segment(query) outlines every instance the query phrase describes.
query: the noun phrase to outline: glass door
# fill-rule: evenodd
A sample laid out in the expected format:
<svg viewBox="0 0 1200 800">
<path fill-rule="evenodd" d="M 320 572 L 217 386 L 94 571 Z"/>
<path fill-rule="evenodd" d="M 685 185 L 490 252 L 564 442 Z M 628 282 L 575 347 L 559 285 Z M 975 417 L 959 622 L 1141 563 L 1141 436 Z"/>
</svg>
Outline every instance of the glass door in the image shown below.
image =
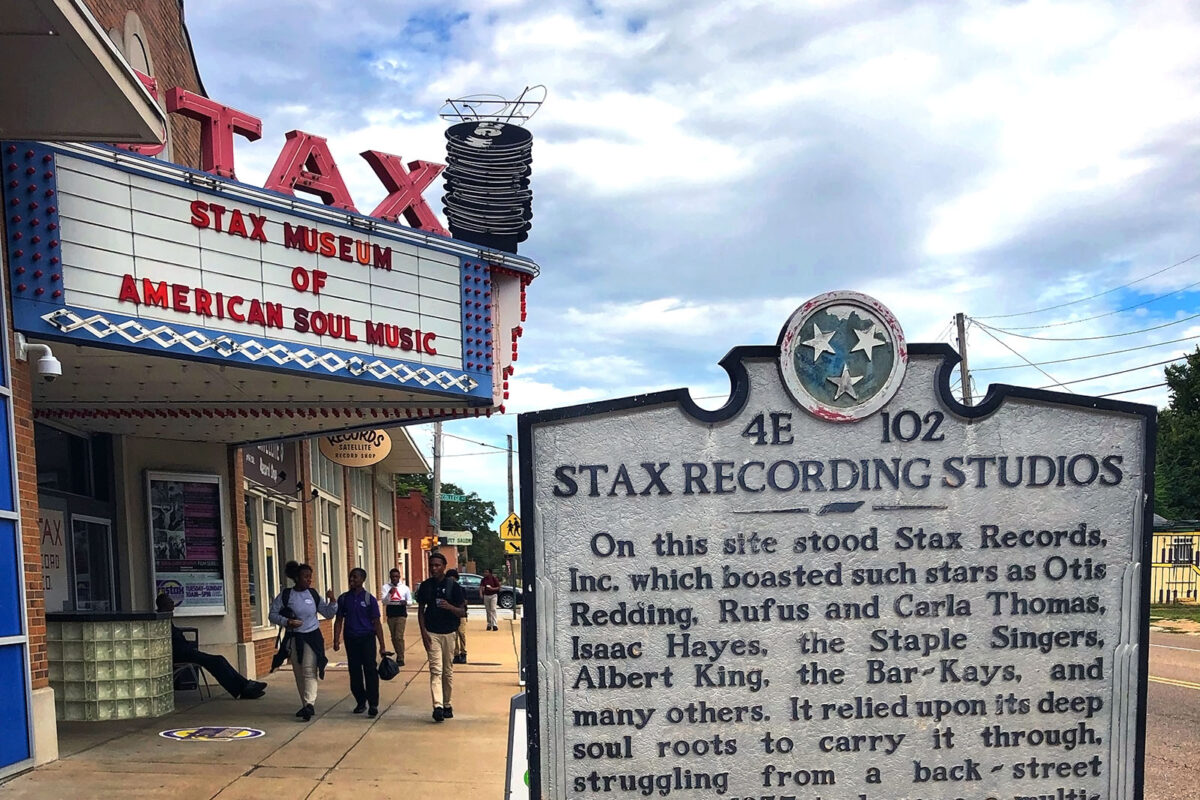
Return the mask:
<svg viewBox="0 0 1200 800">
<path fill-rule="evenodd" d="M 73 578 L 76 611 L 112 611 L 115 604 L 115 591 L 112 560 L 111 520 L 75 515 L 71 516 Z"/>
<path fill-rule="evenodd" d="M 330 536 L 323 534 L 320 538 L 320 566 L 321 574 L 319 577 L 321 584 L 320 589 L 323 591 L 333 587 L 332 576 L 332 549 Z"/>
<path fill-rule="evenodd" d="M 266 584 L 266 595 L 269 604 L 270 599 L 276 597 L 280 590 L 278 584 L 278 541 L 276 525 L 269 523 L 264 523 L 263 539 L 264 547 L 264 576 Z"/>
</svg>

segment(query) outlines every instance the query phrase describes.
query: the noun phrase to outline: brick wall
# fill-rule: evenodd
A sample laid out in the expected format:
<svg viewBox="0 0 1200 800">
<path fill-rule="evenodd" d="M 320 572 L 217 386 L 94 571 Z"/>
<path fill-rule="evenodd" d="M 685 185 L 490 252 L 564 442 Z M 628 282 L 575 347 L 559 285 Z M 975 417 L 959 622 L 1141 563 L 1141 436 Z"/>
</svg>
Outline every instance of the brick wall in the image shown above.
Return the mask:
<svg viewBox="0 0 1200 800">
<path fill-rule="evenodd" d="M 413 489 L 406 496 L 397 493 L 395 511 L 395 534 L 398 540 L 406 537 L 410 542 L 410 549 L 412 561 L 412 572 L 410 584 L 414 587 L 427 577 L 427 569 L 425 553 L 421 549 L 422 537 L 433 536 L 434 528 L 429 522 L 432 512 L 431 506 L 420 491 Z"/>
<path fill-rule="evenodd" d="M 313 489 L 312 476 L 311 444 L 310 440 L 302 440 L 298 445 L 297 450 L 300 463 L 300 480 L 302 484 L 302 516 L 304 547 L 304 555 L 303 562 L 312 565 L 316 565 L 318 556 L 315 502 L 311 502 Z"/>
<path fill-rule="evenodd" d="M 45 639 L 46 631 L 41 542 L 38 526 L 39 506 L 37 491 L 37 472 L 34 440 L 32 390 L 30 364 L 16 361 L 14 354 L 8 366 L 10 370 L 16 451 L 17 486 L 19 498 L 24 568 L 26 613 L 32 688 L 37 689 L 48 686 L 48 671 Z M 9 340 L 9 353 L 15 354 L 15 336 L 10 325 L 6 333 Z M 12 319 L 11 300 L 6 298 L 8 321 Z"/>
<path fill-rule="evenodd" d="M 166 108 L 162 96 L 169 89 L 177 86 L 196 93 L 202 93 L 196 65 L 192 58 L 180 17 L 178 0 L 86 0 L 86 4 L 106 32 L 114 30 L 125 32 L 127 13 L 132 12 L 138 16 L 146 37 L 146 44 L 160 91 L 160 105 Z M 200 167 L 199 123 L 175 114 L 168 114 L 173 161 L 195 169 Z M 117 41 L 118 49 L 123 48 L 123 41 Z"/>
<path fill-rule="evenodd" d="M 230 485 L 227 490 L 229 497 L 230 524 L 234 534 L 234 549 L 232 561 L 234 580 L 236 591 L 232 592 L 234 600 L 234 609 L 237 616 L 237 629 L 238 641 L 243 643 L 251 641 L 252 624 L 249 592 L 250 588 L 248 554 L 249 533 L 245 517 L 244 465 L 241 448 L 227 447 L 230 479 Z"/>
<path fill-rule="evenodd" d="M 271 662 L 275 652 L 275 637 L 267 639 L 262 639 L 254 641 L 254 649 L 255 653 L 254 657 L 256 669 L 255 673 L 261 681 L 265 675 L 269 674 Z"/>
</svg>

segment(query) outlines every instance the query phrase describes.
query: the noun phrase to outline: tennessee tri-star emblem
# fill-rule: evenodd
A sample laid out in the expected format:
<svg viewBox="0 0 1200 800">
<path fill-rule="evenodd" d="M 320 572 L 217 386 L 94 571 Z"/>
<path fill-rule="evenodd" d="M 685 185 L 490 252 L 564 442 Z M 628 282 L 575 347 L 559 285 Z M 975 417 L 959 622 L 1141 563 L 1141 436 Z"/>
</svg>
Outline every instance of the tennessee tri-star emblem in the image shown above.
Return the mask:
<svg viewBox="0 0 1200 800">
<path fill-rule="evenodd" d="M 879 410 L 897 391 L 903 379 L 907 362 L 907 351 L 903 333 L 893 314 L 878 301 L 864 294 L 844 291 L 827 293 L 812 299 L 792 314 L 780 334 L 780 371 L 785 386 L 795 401 L 815 416 L 835 422 L 852 422 L 862 419 Z"/>
</svg>

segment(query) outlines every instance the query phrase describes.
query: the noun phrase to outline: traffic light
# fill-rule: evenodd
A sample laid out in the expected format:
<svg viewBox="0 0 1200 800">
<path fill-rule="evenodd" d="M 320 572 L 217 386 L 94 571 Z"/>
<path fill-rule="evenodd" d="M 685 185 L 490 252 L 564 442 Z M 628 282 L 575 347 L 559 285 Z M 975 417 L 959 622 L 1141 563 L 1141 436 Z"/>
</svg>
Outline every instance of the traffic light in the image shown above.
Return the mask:
<svg viewBox="0 0 1200 800">
<path fill-rule="evenodd" d="M 432 536 L 427 536 L 422 538 L 422 549 L 426 551 L 431 551 L 436 547 L 437 538 Z"/>
</svg>

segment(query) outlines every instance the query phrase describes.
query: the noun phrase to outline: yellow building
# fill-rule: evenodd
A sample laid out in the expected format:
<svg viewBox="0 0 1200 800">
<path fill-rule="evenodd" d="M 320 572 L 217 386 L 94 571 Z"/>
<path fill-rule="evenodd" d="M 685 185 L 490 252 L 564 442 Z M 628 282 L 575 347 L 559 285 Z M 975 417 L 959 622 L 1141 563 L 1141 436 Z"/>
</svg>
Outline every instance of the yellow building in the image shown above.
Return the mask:
<svg viewBox="0 0 1200 800">
<path fill-rule="evenodd" d="M 1200 521 L 1176 521 L 1156 520 L 1153 536 L 1151 586 L 1151 603 L 1156 604 L 1181 603 L 1194 603 L 1200 600 Z"/>
</svg>

